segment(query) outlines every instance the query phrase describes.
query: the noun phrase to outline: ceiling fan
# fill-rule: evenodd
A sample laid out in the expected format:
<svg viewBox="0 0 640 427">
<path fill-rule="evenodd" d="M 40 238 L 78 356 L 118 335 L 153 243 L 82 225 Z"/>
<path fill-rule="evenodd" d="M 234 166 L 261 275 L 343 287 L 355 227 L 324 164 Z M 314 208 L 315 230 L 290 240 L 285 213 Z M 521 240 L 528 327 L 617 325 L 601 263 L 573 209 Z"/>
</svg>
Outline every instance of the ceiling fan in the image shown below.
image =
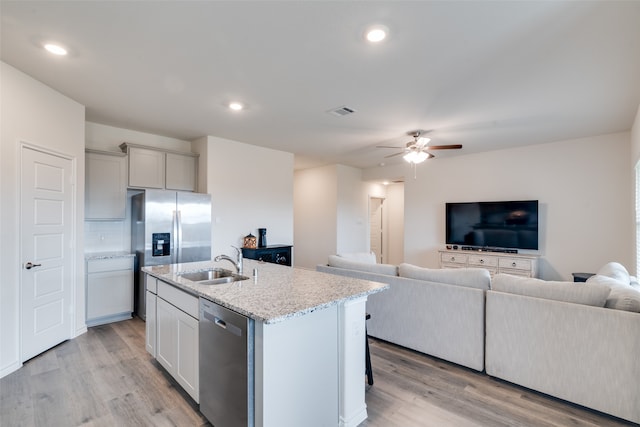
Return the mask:
<svg viewBox="0 0 640 427">
<path fill-rule="evenodd" d="M 458 144 L 446 145 L 428 145 L 431 139 L 420 135 L 422 135 L 429 132 L 419 130 L 407 132 L 408 135 L 413 136 L 414 140 L 406 143 L 405 147 L 387 146 L 377 146 L 377 148 L 385 148 L 402 149 L 403 151 L 386 156 L 384 157 L 387 158 L 394 157 L 399 155 L 403 155 L 404 160 L 415 165 L 435 156 L 428 151 L 434 150 L 455 149 L 461 149 L 462 145 Z"/>
</svg>

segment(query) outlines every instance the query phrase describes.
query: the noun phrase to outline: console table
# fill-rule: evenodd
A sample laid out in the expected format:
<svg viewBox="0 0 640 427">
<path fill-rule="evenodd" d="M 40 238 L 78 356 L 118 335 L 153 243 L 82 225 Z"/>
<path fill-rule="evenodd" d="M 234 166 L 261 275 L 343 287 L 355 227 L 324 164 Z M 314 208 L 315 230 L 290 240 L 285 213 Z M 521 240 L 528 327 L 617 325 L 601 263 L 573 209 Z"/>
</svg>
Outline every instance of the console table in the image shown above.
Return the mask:
<svg viewBox="0 0 640 427">
<path fill-rule="evenodd" d="M 260 248 L 242 248 L 242 254 L 244 258 L 252 259 L 272 263 L 289 266 L 292 266 L 292 245 L 270 245 Z"/>
<path fill-rule="evenodd" d="M 539 255 L 531 255 L 477 251 L 449 250 L 439 250 L 440 268 L 484 268 L 488 270 L 492 276 L 499 273 L 503 273 L 527 277 L 538 277 L 538 265 Z"/>
</svg>

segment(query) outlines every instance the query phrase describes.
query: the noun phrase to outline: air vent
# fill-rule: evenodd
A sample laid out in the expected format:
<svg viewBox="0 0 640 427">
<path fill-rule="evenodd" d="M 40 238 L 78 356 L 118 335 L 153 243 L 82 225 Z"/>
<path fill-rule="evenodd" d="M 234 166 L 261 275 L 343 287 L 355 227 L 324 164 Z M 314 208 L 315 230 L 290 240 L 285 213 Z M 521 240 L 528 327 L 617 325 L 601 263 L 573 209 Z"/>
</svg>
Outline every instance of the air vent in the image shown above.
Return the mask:
<svg viewBox="0 0 640 427">
<path fill-rule="evenodd" d="M 355 113 L 356 111 L 352 108 L 346 106 L 342 106 L 328 111 L 328 113 L 338 117 L 340 117 Z"/>
</svg>

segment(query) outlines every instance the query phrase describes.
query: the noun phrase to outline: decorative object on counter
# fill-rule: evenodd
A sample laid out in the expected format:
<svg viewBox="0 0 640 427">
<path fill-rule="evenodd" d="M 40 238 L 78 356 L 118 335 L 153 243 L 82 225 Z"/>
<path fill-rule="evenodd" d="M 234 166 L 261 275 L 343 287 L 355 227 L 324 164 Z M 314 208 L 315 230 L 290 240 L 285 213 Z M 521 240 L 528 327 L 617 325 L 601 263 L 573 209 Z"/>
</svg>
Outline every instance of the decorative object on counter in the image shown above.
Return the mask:
<svg viewBox="0 0 640 427">
<path fill-rule="evenodd" d="M 259 228 L 258 231 L 259 236 L 258 243 L 258 247 L 260 248 L 264 248 L 267 246 L 267 242 L 266 235 L 267 229 L 265 228 Z"/>
<path fill-rule="evenodd" d="M 256 247 L 256 236 L 255 236 L 250 233 L 249 235 L 245 236 L 243 242 L 243 246 L 244 248 L 255 249 Z"/>
</svg>

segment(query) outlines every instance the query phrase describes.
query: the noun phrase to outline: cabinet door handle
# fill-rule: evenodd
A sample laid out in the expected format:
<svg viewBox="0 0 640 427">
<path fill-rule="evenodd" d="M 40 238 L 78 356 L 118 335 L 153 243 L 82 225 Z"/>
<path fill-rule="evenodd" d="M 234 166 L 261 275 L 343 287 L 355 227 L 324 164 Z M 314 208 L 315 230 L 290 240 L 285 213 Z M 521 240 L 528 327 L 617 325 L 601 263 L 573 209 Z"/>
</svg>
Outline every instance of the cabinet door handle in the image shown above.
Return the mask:
<svg viewBox="0 0 640 427">
<path fill-rule="evenodd" d="M 517 266 L 516 262 L 512 262 L 512 267 L 516 267 Z"/>
<path fill-rule="evenodd" d="M 480 264 L 484 264 L 484 259 L 480 259 L 479 263 L 480 261 Z"/>
</svg>

